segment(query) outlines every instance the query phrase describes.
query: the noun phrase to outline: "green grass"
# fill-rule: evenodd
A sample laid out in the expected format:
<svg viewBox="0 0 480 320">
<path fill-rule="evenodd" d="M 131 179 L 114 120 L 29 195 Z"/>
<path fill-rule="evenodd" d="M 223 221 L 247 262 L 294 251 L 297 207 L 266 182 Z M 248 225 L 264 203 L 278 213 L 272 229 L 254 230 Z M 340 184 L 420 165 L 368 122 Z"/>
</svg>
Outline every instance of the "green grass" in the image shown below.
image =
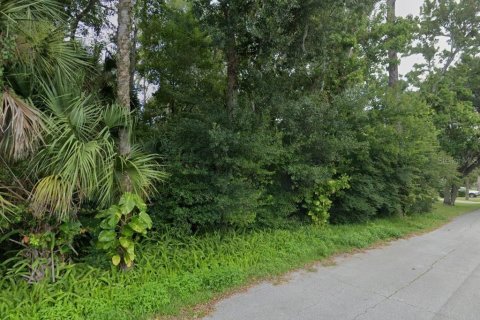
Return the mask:
<svg viewBox="0 0 480 320">
<path fill-rule="evenodd" d="M 480 203 L 480 197 L 470 197 L 469 200 L 465 200 L 467 199 L 465 197 L 462 197 L 458 198 L 458 200 L 467 201 L 476 202 Z"/>
<path fill-rule="evenodd" d="M 468 203 L 476 204 L 480 203 L 480 197 L 470 197 L 467 201 L 465 197 L 457 197 L 456 199 L 457 203 L 459 203 L 463 202 L 468 201 Z M 439 198 L 441 199 L 439 200 L 443 202 L 443 198 Z"/>
<path fill-rule="evenodd" d="M 63 278 L 55 284 L 44 283 L 29 285 L 19 280 L 15 281 L 4 278 L 0 282 L 0 319 L 71 319 L 118 320 L 147 319 L 163 315 L 174 315 L 185 309 L 191 319 L 194 305 L 207 302 L 230 290 L 244 286 L 257 280 L 275 276 L 306 265 L 310 262 L 321 260 L 336 254 L 369 247 L 382 242 L 430 230 L 440 226 L 457 215 L 480 208 L 480 204 L 458 204 L 455 208 L 438 205 L 432 213 L 401 218 L 382 219 L 367 223 L 320 228 L 304 226 L 289 230 L 258 231 L 247 233 L 212 234 L 207 236 L 178 239 L 165 235 L 160 242 L 146 245 L 134 270 L 123 272 L 80 264 L 69 268 Z"/>
</svg>

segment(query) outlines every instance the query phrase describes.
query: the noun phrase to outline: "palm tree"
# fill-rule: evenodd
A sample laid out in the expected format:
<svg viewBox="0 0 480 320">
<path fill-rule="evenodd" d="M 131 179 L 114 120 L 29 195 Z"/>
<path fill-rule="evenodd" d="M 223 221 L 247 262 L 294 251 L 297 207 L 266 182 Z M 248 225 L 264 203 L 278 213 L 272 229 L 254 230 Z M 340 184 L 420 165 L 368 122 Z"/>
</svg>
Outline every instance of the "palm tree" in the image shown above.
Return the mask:
<svg viewBox="0 0 480 320">
<path fill-rule="evenodd" d="M 22 159 L 37 148 L 44 130 L 42 115 L 29 98 L 35 94 L 35 88 L 41 80 L 52 76 L 58 70 L 67 77 L 75 74 L 75 70 L 84 66 L 85 64 L 79 52 L 70 44 L 64 41 L 62 30 L 49 21 L 61 21 L 62 16 L 58 2 L 53 0 L 1 0 L 0 5 L 0 76 L 0 93 L 1 97 L 0 112 L 0 151 L 9 158 L 15 160 Z"/>
<path fill-rule="evenodd" d="M 47 127 L 46 146 L 36 155 L 34 171 L 39 179 L 32 193 L 32 208 L 35 215 L 40 217 L 45 214 L 55 215 L 62 220 L 74 214 L 84 201 L 94 202 L 100 208 L 108 207 L 119 199 L 124 190 L 122 185 L 124 177 L 128 177 L 133 192 L 145 198 L 155 189 L 154 182 L 163 179 L 165 175 L 159 166 L 155 155 L 144 154 L 134 145 L 128 155 L 123 155 L 118 149 L 116 143 L 118 129 L 126 129 L 129 135 L 132 127 L 131 116 L 123 106 L 114 105 L 107 107 L 99 106 L 92 95 L 82 95 L 78 90 L 65 83 L 56 84 L 44 89 L 47 93 L 45 102 L 51 115 L 46 123 Z"/>
<path fill-rule="evenodd" d="M 33 46 L 28 46 L 28 30 L 32 23 L 47 19 L 54 19 L 59 17 L 60 9 L 57 2 L 52 0 L 1 0 L 0 5 L 0 154 L 12 159 L 17 160 L 24 157 L 36 148 L 41 140 L 43 129 L 43 123 L 41 114 L 28 99 L 22 99 L 12 88 L 11 82 L 15 82 L 14 70 L 26 66 L 19 57 Z M 11 198 L 11 193 L 1 192 L 0 197 L 0 217 L 3 221 L 7 220 L 6 214 L 11 214 L 16 210 Z M 0 188 L 0 191 L 5 191 L 5 188 Z M 32 50 L 32 55 L 36 52 Z"/>
<path fill-rule="evenodd" d="M 28 155 L 35 155 L 29 178 L 33 181 L 28 198 L 22 200 L 29 203 L 34 214 L 38 217 L 53 215 L 62 220 L 73 216 L 85 201 L 94 202 L 101 208 L 115 202 L 125 190 L 125 181 L 128 181 L 128 189 L 146 198 L 154 188 L 154 182 L 165 176 L 158 166 L 155 156 L 142 154 L 138 148 L 130 144 L 132 123 L 129 108 L 130 91 L 129 80 L 119 80 L 119 85 L 127 83 L 127 89 L 118 90 L 120 104 L 107 107 L 100 106 L 94 97 L 81 92 L 83 80 L 81 73 L 87 66 L 85 55 L 70 41 L 65 41 L 65 35 L 60 23 L 62 16 L 57 0 L 3 0 L 0 4 L 0 24 L 3 30 L 11 30 L 10 34 L 0 33 L 2 39 L 12 39 L 13 49 L 9 49 L 8 59 L 0 62 L 2 89 L 0 112 L 0 158 L 3 162 L 23 159 Z M 2 196 L 0 200 L 0 214 L 6 212 L 13 202 Z M 56 24 L 50 22 L 55 17 Z M 123 75 L 119 69 L 119 79 Z M 41 146 L 40 152 L 35 152 Z"/>
</svg>

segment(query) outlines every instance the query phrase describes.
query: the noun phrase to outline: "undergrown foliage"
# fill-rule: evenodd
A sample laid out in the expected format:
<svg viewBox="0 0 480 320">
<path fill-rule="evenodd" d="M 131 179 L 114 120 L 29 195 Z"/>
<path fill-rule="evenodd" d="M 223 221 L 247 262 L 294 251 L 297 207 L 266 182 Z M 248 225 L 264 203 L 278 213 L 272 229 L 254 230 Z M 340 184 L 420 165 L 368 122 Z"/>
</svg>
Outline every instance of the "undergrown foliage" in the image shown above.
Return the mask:
<svg viewBox="0 0 480 320">
<path fill-rule="evenodd" d="M 66 222 L 50 221 L 44 221 L 40 224 L 35 221 L 24 230 L 20 241 L 9 239 L 21 247 L 14 255 L 2 263 L 3 267 L 8 267 L 5 276 L 14 278 L 19 277 L 23 278 L 29 283 L 37 283 L 43 280 L 51 281 L 53 283 L 64 276 L 64 273 L 71 261 L 71 256 L 77 253 L 74 247 L 74 238 L 81 233 L 81 224 L 77 221 Z"/>
<path fill-rule="evenodd" d="M 120 265 L 128 268 L 132 266 L 135 259 L 135 243 L 140 235 L 146 235 L 148 230 L 152 228 L 152 220 L 146 211 L 148 207 L 138 195 L 130 193 L 126 193 L 121 197 L 118 205 L 114 205 L 96 215 L 95 218 L 102 219 L 99 225 L 101 229 L 98 235 L 97 247 L 107 251 L 111 259 L 114 266 Z"/>
<path fill-rule="evenodd" d="M 313 261 L 327 258 L 335 254 L 363 249 L 373 245 L 435 228 L 461 213 L 473 210 L 480 206 L 469 204 L 461 204 L 456 207 L 436 207 L 434 212 L 404 217 L 393 217 L 364 224 L 330 225 L 320 228 L 310 225 L 296 225 L 291 229 L 258 230 L 250 232 L 218 232 L 200 236 L 181 236 L 173 231 L 152 237 L 139 248 L 140 254 L 134 269 L 124 272 L 111 268 L 93 267 L 91 259 L 62 270 L 64 276 L 54 284 L 42 282 L 32 286 L 23 281 L 12 284 L 13 276 L 3 276 L 0 280 L 0 318 L 8 320 L 19 320 L 24 319 L 41 320 L 54 319 L 111 320 L 150 319 L 154 317 L 175 315 L 186 307 L 193 309 L 186 317 L 194 319 L 205 315 L 196 305 L 205 303 L 220 296 L 224 293 L 256 280 L 272 277 L 303 266 Z"/>
<path fill-rule="evenodd" d="M 344 189 L 348 189 L 348 178 L 344 176 L 337 180 L 330 180 L 325 183 L 325 185 L 320 186 L 308 196 L 306 197 L 305 202 L 305 206 L 308 211 L 307 214 L 312 220 L 315 225 L 324 225 L 328 222 L 329 216 L 329 212 L 332 205 L 332 201 L 329 197 L 333 195 L 338 191 Z"/>
</svg>

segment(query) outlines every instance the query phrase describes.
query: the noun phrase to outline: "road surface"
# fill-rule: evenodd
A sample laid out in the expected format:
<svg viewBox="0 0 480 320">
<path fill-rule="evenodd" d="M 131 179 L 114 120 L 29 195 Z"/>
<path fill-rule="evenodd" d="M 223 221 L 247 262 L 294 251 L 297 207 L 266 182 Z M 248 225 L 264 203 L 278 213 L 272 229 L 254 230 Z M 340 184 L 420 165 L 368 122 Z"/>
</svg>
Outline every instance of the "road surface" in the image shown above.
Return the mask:
<svg viewBox="0 0 480 320">
<path fill-rule="evenodd" d="M 218 303 L 216 310 L 204 320 L 378 320 L 480 320 L 480 210 L 469 214 L 461 216 L 449 224 L 433 232 L 405 240 L 399 240 L 383 247 L 345 257 L 336 258 L 336 265 L 327 267 L 318 265 L 315 271 L 303 271 L 292 274 L 288 282 L 278 285 L 265 282 L 252 288 L 246 292 L 238 294 Z"/>
</svg>

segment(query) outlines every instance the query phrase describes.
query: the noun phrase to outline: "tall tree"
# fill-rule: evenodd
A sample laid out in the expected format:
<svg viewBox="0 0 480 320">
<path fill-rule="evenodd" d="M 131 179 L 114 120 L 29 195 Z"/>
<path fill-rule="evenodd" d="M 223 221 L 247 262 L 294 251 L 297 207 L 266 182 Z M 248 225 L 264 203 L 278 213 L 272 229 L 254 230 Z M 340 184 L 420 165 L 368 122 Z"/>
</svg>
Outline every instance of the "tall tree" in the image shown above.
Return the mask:
<svg viewBox="0 0 480 320">
<path fill-rule="evenodd" d="M 398 82 L 399 75 L 398 62 L 398 52 L 393 48 L 388 49 L 388 56 L 389 60 L 388 63 L 389 81 L 388 83 L 391 88 Z M 393 25 L 395 24 L 396 20 L 396 0 L 387 0 L 387 23 Z"/>
<path fill-rule="evenodd" d="M 190 7 L 186 4 L 161 0 L 143 0 L 139 24 L 139 39 L 140 49 L 138 65 L 138 71 L 141 76 L 146 78 L 148 82 L 160 88 L 154 95 L 157 107 L 160 107 L 160 112 L 171 115 L 189 110 L 210 101 L 218 106 L 224 102 L 225 86 L 223 58 L 213 43 L 209 34 L 201 29 L 201 25 L 195 17 Z M 148 118 L 151 114 L 150 106 L 145 108 L 143 115 Z"/>
<path fill-rule="evenodd" d="M 416 70 L 415 74 L 419 74 L 439 72 L 441 74 L 445 74 L 450 67 L 464 55 L 473 56 L 479 53 L 480 43 L 480 2 L 473 0 L 425 0 L 421 10 L 421 14 L 419 18 L 419 29 L 417 35 L 416 44 L 411 53 L 421 54 L 425 58 L 425 63 L 416 65 Z M 443 47 L 439 44 L 446 40 L 447 46 Z"/>
<path fill-rule="evenodd" d="M 87 0 L 87 2 L 80 4 L 75 1 L 71 2 L 68 8 L 70 12 L 69 14 L 71 18 L 70 27 L 70 39 L 74 41 L 80 22 L 89 14 L 95 9 L 95 6 L 101 2 L 98 0 Z M 79 5 L 80 9 L 76 11 L 73 7 L 76 5 Z"/>
<path fill-rule="evenodd" d="M 480 26 L 480 2 L 473 0 L 426 0 L 422 6 L 416 44 L 412 52 L 422 54 L 426 63 L 416 65 L 415 71 L 408 76 L 421 88 L 422 93 L 435 112 L 436 125 L 440 132 L 439 138 L 442 148 L 451 156 L 455 158 L 459 177 L 463 179 L 480 165 L 480 154 L 478 150 L 478 143 L 480 120 L 475 99 L 477 88 L 471 85 L 476 82 L 475 59 L 479 52 L 480 44 L 479 30 Z M 454 205 L 458 190 L 460 179 L 447 179 L 444 191 L 445 196 L 444 203 L 448 205 Z M 442 48 L 439 44 L 441 40 L 446 41 L 448 46 Z M 425 81 L 421 81 L 420 75 L 427 76 Z"/>
<path fill-rule="evenodd" d="M 113 30 L 113 26 L 109 18 L 117 13 L 115 6 L 116 0 L 54 0 L 57 2 L 63 7 L 64 17 L 68 26 L 68 33 L 70 40 L 74 40 L 78 37 L 86 37 L 89 41 L 98 42 L 100 33 L 106 27 Z"/>
<path fill-rule="evenodd" d="M 240 88 L 239 81 L 240 66 L 243 60 L 251 54 L 250 50 L 255 39 L 246 27 L 249 23 L 249 19 L 254 13 L 256 9 L 256 0 L 239 1 L 237 0 L 232 1 L 222 0 L 218 1 L 200 0 L 193 1 L 195 10 L 201 21 L 205 22 L 208 28 L 212 29 L 215 39 L 220 45 L 223 51 L 227 69 L 226 80 L 225 100 L 226 108 L 230 117 L 234 114 L 238 104 L 238 96 Z"/>
<path fill-rule="evenodd" d="M 117 95 L 118 103 L 130 112 L 131 75 L 131 57 L 132 41 L 131 37 L 132 23 L 132 16 L 133 0 L 119 0 L 118 5 L 118 18 L 117 41 L 118 52 L 117 55 Z M 129 155 L 131 148 L 128 128 L 122 128 L 119 132 L 119 149 L 121 155 Z"/>
<path fill-rule="evenodd" d="M 222 13 L 227 25 L 227 29 L 225 43 L 225 52 L 227 64 L 227 93 L 226 95 L 227 99 L 226 103 L 229 114 L 232 115 L 237 106 L 238 101 L 238 85 L 239 59 L 237 49 L 236 33 L 232 25 L 234 14 L 227 3 L 224 0 L 221 4 L 221 9 Z"/>
</svg>

